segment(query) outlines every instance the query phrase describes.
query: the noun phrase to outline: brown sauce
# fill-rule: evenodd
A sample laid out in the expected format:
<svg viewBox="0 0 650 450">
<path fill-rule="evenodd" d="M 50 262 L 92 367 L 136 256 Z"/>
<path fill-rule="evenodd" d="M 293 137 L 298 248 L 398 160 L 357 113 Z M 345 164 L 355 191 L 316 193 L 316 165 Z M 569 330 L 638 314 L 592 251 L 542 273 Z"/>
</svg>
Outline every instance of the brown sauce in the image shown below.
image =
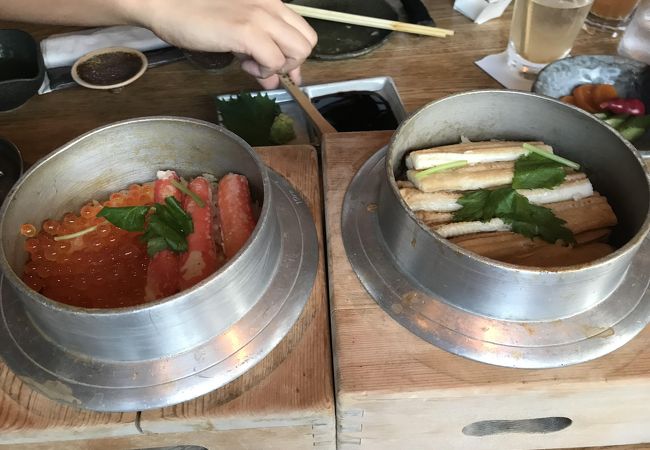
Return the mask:
<svg viewBox="0 0 650 450">
<path fill-rule="evenodd" d="M 142 67 L 143 63 L 139 56 L 135 54 L 121 51 L 97 55 L 79 64 L 77 68 L 77 73 L 81 79 L 91 84 L 101 86 L 107 86 L 120 83 L 128 80 L 137 74 Z"/>
</svg>

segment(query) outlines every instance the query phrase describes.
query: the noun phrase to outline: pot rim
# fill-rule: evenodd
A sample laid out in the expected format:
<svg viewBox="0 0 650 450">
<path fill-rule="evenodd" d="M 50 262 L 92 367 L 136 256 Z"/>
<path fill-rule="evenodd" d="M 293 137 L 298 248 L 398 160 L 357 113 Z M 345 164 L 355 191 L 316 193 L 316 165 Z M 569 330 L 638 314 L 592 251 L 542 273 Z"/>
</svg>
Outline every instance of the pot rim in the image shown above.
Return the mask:
<svg viewBox="0 0 650 450">
<path fill-rule="evenodd" d="M 636 234 L 622 246 L 609 255 L 594 260 L 586 264 L 582 264 L 556 267 L 537 268 L 506 263 L 479 255 L 462 247 L 435 233 L 419 220 L 400 195 L 395 179 L 392 160 L 393 158 L 395 142 L 407 124 L 433 106 L 457 97 L 481 94 L 510 95 L 519 95 L 536 98 L 558 104 L 571 109 L 598 122 L 616 135 L 624 144 L 636 159 L 645 175 L 647 189 L 650 195 L 650 174 L 646 171 L 643 159 L 636 148 L 628 141 L 623 138 L 618 131 L 596 118 L 591 114 L 575 106 L 564 103 L 554 98 L 530 92 L 499 89 L 482 89 L 462 92 L 448 95 L 426 104 L 407 117 L 393 134 L 388 145 L 385 163 L 385 175 L 391 190 L 410 219 L 438 242 L 451 248 L 454 252 L 459 253 L 468 258 L 512 272 L 532 274 L 551 273 L 562 274 L 577 273 L 587 268 L 602 267 L 609 265 L 615 260 L 636 250 L 650 232 L 650 213 L 647 214 L 645 220 Z"/>
<path fill-rule="evenodd" d="M 14 185 L 7 195 L 0 211 L 0 229 L 2 229 L 7 209 L 25 180 L 36 172 L 51 159 L 62 153 L 79 142 L 97 133 L 127 124 L 166 121 L 172 122 L 176 121 L 189 123 L 214 129 L 234 140 L 246 151 L 253 160 L 261 174 L 263 189 L 263 202 L 258 221 L 251 235 L 244 246 L 225 264 L 218 270 L 200 282 L 188 289 L 168 297 L 138 305 L 118 308 L 85 308 L 65 304 L 49 298 L 31 289 L 14 271 L 7 260 L 3 246 L 0 244 L 0 287 L 4 279 L 8 280 L 19 292 L 42 306 L 58 311 L 86 316 L 91 315 L 106 317 L 113 315 L 117 316 L 129 314 L 147 309 L 152 310 L 176 301 L 181 301 L 193 291 L 203 288 L 217 277 L 229 271 L 234 263 L 250 246 L 257 237 L 270 212 L 271 186 L 267 168 L 249 144 L 237 135 L 219 125 L 198 119 L 175 116 L 148 116 L 122 120 L 92 129 L 64 144 L 40 159 L 29 168 Z"/>
</svg>

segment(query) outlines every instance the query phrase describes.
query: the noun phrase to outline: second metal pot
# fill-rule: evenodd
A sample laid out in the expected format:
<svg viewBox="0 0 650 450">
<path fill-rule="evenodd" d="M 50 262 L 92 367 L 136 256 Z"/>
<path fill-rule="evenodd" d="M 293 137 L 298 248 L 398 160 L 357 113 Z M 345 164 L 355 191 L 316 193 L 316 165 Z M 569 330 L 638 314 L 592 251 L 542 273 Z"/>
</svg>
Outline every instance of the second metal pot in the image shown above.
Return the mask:
<svg viewBox="0 0 650 450">
<path fill-rule="evenodd" d="M 403 123 L 392 138 L 386 159 L 386 177 L 381 187 L 378 209 L 379 224 L 385 243 L 399 265 L 432 296 L 472 313 L 504 320 L 533 321 L 561 319 L 588 310 L 606 298 L 619 285 L 650 228 L 648 209 L 650 202 L 650 189 L 643 162 L 634 148 L 616 132 L 588 113 L 549 98 L 529 93 L 510 91 L 477 91 L 451 96 L 427 105 Z M 541 270 L 502 263 L 476 255 L 438 236 L 417 220 L 400 196 L 395 179 L 401 170 L 405 154 L 411 150 L 459 142 L 461 135 L 475 141 L 495 139 L 512 140 L 541 140 L 553 146 L 558 153 L 583 165 L 596 190 L 607 197 L 620 221 L 611 238 L 620 248 L 609 256 L 584 265 Z"/>
</svg>

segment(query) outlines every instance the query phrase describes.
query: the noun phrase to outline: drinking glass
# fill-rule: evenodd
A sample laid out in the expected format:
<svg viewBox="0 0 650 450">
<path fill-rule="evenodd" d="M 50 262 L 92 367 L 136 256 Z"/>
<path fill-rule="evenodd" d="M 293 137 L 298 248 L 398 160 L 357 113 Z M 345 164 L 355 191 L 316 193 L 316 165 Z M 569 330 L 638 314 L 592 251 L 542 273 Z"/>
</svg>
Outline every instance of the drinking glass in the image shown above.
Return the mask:
<svg viewBox="0 0 650 450">
<path fill-rule="evenodd" d="M 641 61 L 650 64 L 650 0 L 645 0 L 636 11 L 627 27 L 619 44 L 618 51 L 621 55 Z"/>
<path fill-rule="evenodd" d="M 610 32 L 614 36 L 624 29 L 640 1 L 641 0 L 595 0 L 591 9 L 585 21 L 585 29 L 588 31 L 594 30 Z"/>
<path fill-rule="evenodd" d="M 594 0 L 515 0 L 507 53 L 509 65 L 524 73 L 537 73 L 546 65 L 555 60 L 568 56 L 592 4 Z"/>
</svg>

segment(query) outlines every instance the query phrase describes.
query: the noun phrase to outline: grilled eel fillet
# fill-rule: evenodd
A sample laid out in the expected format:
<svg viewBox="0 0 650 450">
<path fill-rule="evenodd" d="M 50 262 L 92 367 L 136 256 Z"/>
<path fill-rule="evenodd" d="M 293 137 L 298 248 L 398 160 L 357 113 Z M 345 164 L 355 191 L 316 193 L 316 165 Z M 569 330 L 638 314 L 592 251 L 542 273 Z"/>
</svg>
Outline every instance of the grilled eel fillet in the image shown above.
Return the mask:
<svg viewBox="0 0 650 450">
<path fill-rule="evenodd" d="M 515 264 L 542 267 L 582 264 L 604 256 L 615 250 L 605 242 L 617 220 L 606 199 L 593 191 L 593 187 L 584 173 L 568 172 L 564 183 L 553 189 L 527 189 L 518 191 L 532 203 L 544 205 L 552 210 L 556 216 L 566 221 L 566 227 L 572 231 L 576 239 L 575 247 L 565 247 L 548 243 L 538 238 L 532 239 L 509 231 L 510 227 L 498 218 L 487 222 L 453 222 L 453 212 L 461 208 L 457 201 L 463 195 L 462 191 L 498 187 L 512 183 L 514 160 L 524 153 L 521 142 L 495 142 L 460 144 L 412 152 L 407 158 L 407 167 L 420 169 L 447 162 L 466 159 L 473 165 L 419 179 L 413 176 L 416 172 L 412 170 L 407 173 L 409 181 L 398 181 L 398 187 L 403 198 L 419 219 L 439 234 L 462 247 L 486 257 Z M 535 141 L 533 144 L 552 152 L 551 148 Z"/>
</svg>

